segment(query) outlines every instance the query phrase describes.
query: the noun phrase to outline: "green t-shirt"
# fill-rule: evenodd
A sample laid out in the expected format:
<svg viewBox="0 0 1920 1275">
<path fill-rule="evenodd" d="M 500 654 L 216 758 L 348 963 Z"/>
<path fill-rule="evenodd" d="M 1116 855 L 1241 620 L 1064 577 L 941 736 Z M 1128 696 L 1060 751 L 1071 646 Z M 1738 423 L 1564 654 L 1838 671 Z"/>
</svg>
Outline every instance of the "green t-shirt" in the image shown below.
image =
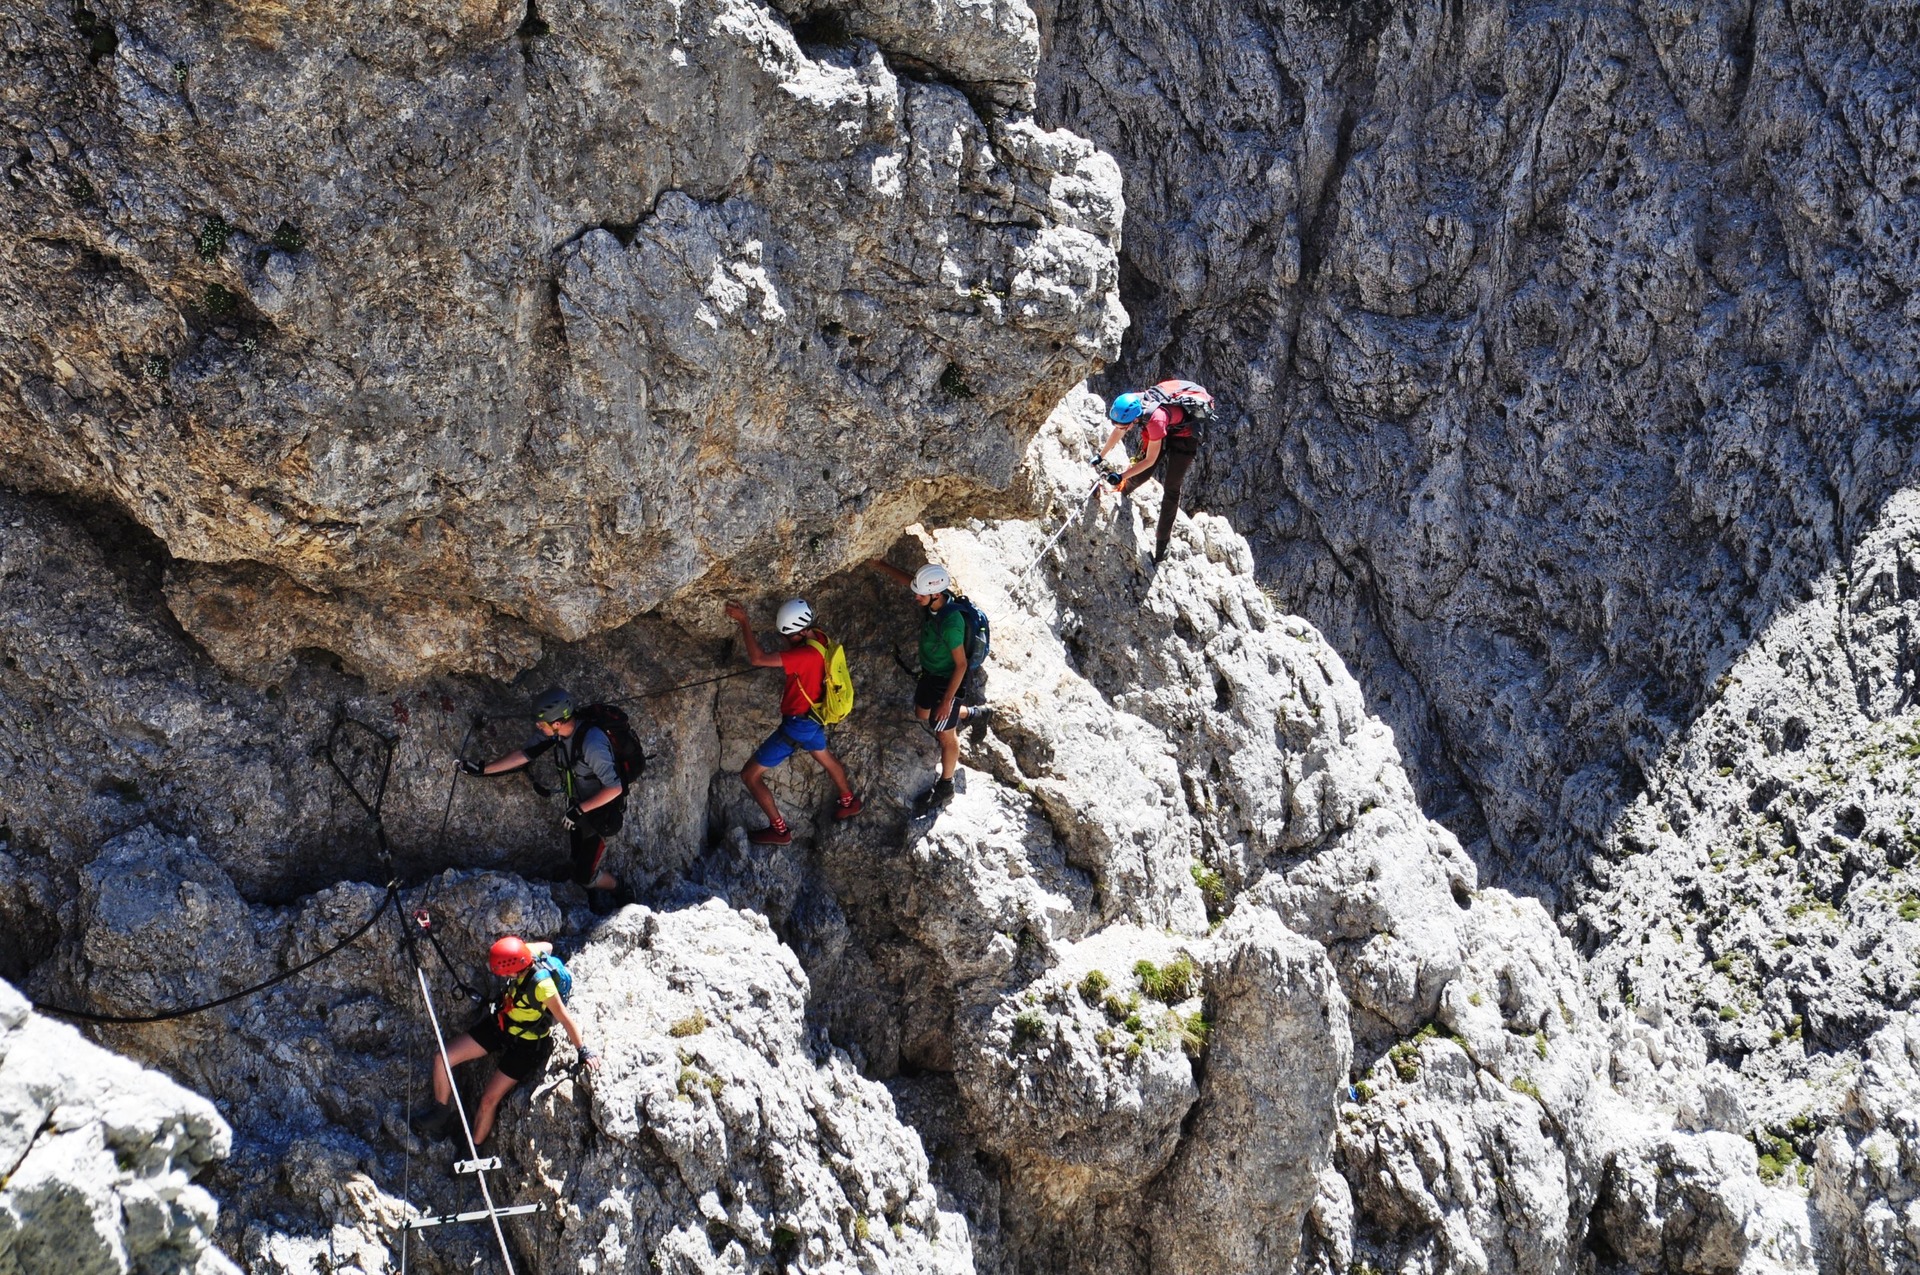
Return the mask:
<svg viewBox="0 0 1920 1275">
<path fill-rule="evenodd" d="M 955 666 L 951 652 L 956 648 L 963 648 L 965 643 L 965 620 L 959 609 L 950 601 L 943 604 L 939 611 L 930 613 L 922 629 L 919 646 L 919 662 L 923 673 L 939 676 L 951 676 Z"/>
</svg>

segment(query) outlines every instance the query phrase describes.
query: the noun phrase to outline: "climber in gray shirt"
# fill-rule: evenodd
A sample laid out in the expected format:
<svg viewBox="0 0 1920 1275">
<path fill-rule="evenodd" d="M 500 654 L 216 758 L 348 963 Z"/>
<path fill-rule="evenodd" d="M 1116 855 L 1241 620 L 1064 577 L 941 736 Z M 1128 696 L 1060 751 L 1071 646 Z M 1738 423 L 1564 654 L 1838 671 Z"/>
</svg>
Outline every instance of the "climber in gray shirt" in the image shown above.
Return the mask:
<svg viewBox="0 0 1920 1275">
<path fill-rule="evenodd" d="M 568 809 L 561 822 L 569 835 L 574 881 L 588 889 L 589 904 L 597 914 L 611 911 L 620 882 L 603 866 L 609 837 L 621 830 L 626 791 L 612 730 L 626 730 L 624 713 L 598 705 L 586 711 L 595 721 L 576 721 L 574 701 L 566 691 L 556 687 L 540 694 L 533 703 L 537 735 L 523 747 L 483 766 L 461 759 L 457 765 L 463 774 L 491 777 L 517 772 L 556 747 Z M 637 739 L 630 750 L 638 752 Z"/>
</svg>

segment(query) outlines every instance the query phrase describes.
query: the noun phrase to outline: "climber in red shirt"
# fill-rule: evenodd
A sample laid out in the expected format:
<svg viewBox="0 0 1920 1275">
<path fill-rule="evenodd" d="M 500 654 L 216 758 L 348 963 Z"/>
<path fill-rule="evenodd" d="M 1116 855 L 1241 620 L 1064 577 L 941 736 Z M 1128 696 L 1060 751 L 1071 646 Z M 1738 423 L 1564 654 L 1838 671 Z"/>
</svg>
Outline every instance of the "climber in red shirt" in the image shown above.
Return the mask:
<svg viewBox="0 0 1920 1275">
<path fill-rule="evenodd" d="M 1158 383 L 1147 391 L 1122 393 L 1112 401 L 1108 414 L 1115 425 L 1095 459 L 1096 466 L 1105 467 L 1107 455 L 1136 420 L 1140 420 L 1145 454 L 1113 479 L 1115 488 L 1123 492 L 1152 471 L 1164 455 L 1163 494 L 1157 525 L 1153 559 L 1156 563 L 1164 557 L 1178 509 L 1182 484 L 1199 446 L 1198 423 L 1212 418 L 1213 398 L 1205 389 L 1190 381 L 1171 380 Z"/>
</svg>

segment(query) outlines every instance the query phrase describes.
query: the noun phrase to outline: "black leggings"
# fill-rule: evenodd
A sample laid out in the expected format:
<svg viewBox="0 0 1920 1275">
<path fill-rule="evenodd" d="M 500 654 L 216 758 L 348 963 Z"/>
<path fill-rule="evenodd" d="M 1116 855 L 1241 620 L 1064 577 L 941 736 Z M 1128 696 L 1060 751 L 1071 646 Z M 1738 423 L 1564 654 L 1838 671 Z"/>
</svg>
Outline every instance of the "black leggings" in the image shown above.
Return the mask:
<svg viewBox="0 0 1920 1275">
<path fill-rule="evenodd" d="M 1159 466 L 1163 488 L 1163 498 L 1157 522 L 1155 553 L 1156 560 L 1163 556 L 1169 542 L 1178 509 L 1182 484 L 1198 450 L 1198 439 L 1170 435 L 1163 441 Z M 1150 471 L 1135 478 L 1130 486 L 1136 486 L 1152 475 Z"/>
</svg>

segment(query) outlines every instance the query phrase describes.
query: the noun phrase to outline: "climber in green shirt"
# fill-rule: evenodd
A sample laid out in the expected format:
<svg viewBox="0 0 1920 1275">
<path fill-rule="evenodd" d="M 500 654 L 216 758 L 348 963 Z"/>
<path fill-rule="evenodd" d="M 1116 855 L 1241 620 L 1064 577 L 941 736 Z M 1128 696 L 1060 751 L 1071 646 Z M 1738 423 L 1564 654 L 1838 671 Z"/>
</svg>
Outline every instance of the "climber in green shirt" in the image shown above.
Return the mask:
<svg viewBox="0 0 1920 1275">
<path fill-rule="evenodd" d="M 941 774 L 933 786 L 914 801 L 914 816 L 923 816 L 946 804 L 952 798 L 959 751 L 958 728 L 961 722 L 984 723 L 989 709 L 983 702 L 984 670 L 968 659 L 969 625 L 966 612 L 970 605 L 955 595 L 951 573 L 943 566 L 928 563 L 912 576 L 877 557 L 866 562 L 871 569 L 911 589 L 927 616 L 919 638 L 919 673 L 913 700 L 916 715 L 937 738 L 941 752 Z"/>
</svg>

